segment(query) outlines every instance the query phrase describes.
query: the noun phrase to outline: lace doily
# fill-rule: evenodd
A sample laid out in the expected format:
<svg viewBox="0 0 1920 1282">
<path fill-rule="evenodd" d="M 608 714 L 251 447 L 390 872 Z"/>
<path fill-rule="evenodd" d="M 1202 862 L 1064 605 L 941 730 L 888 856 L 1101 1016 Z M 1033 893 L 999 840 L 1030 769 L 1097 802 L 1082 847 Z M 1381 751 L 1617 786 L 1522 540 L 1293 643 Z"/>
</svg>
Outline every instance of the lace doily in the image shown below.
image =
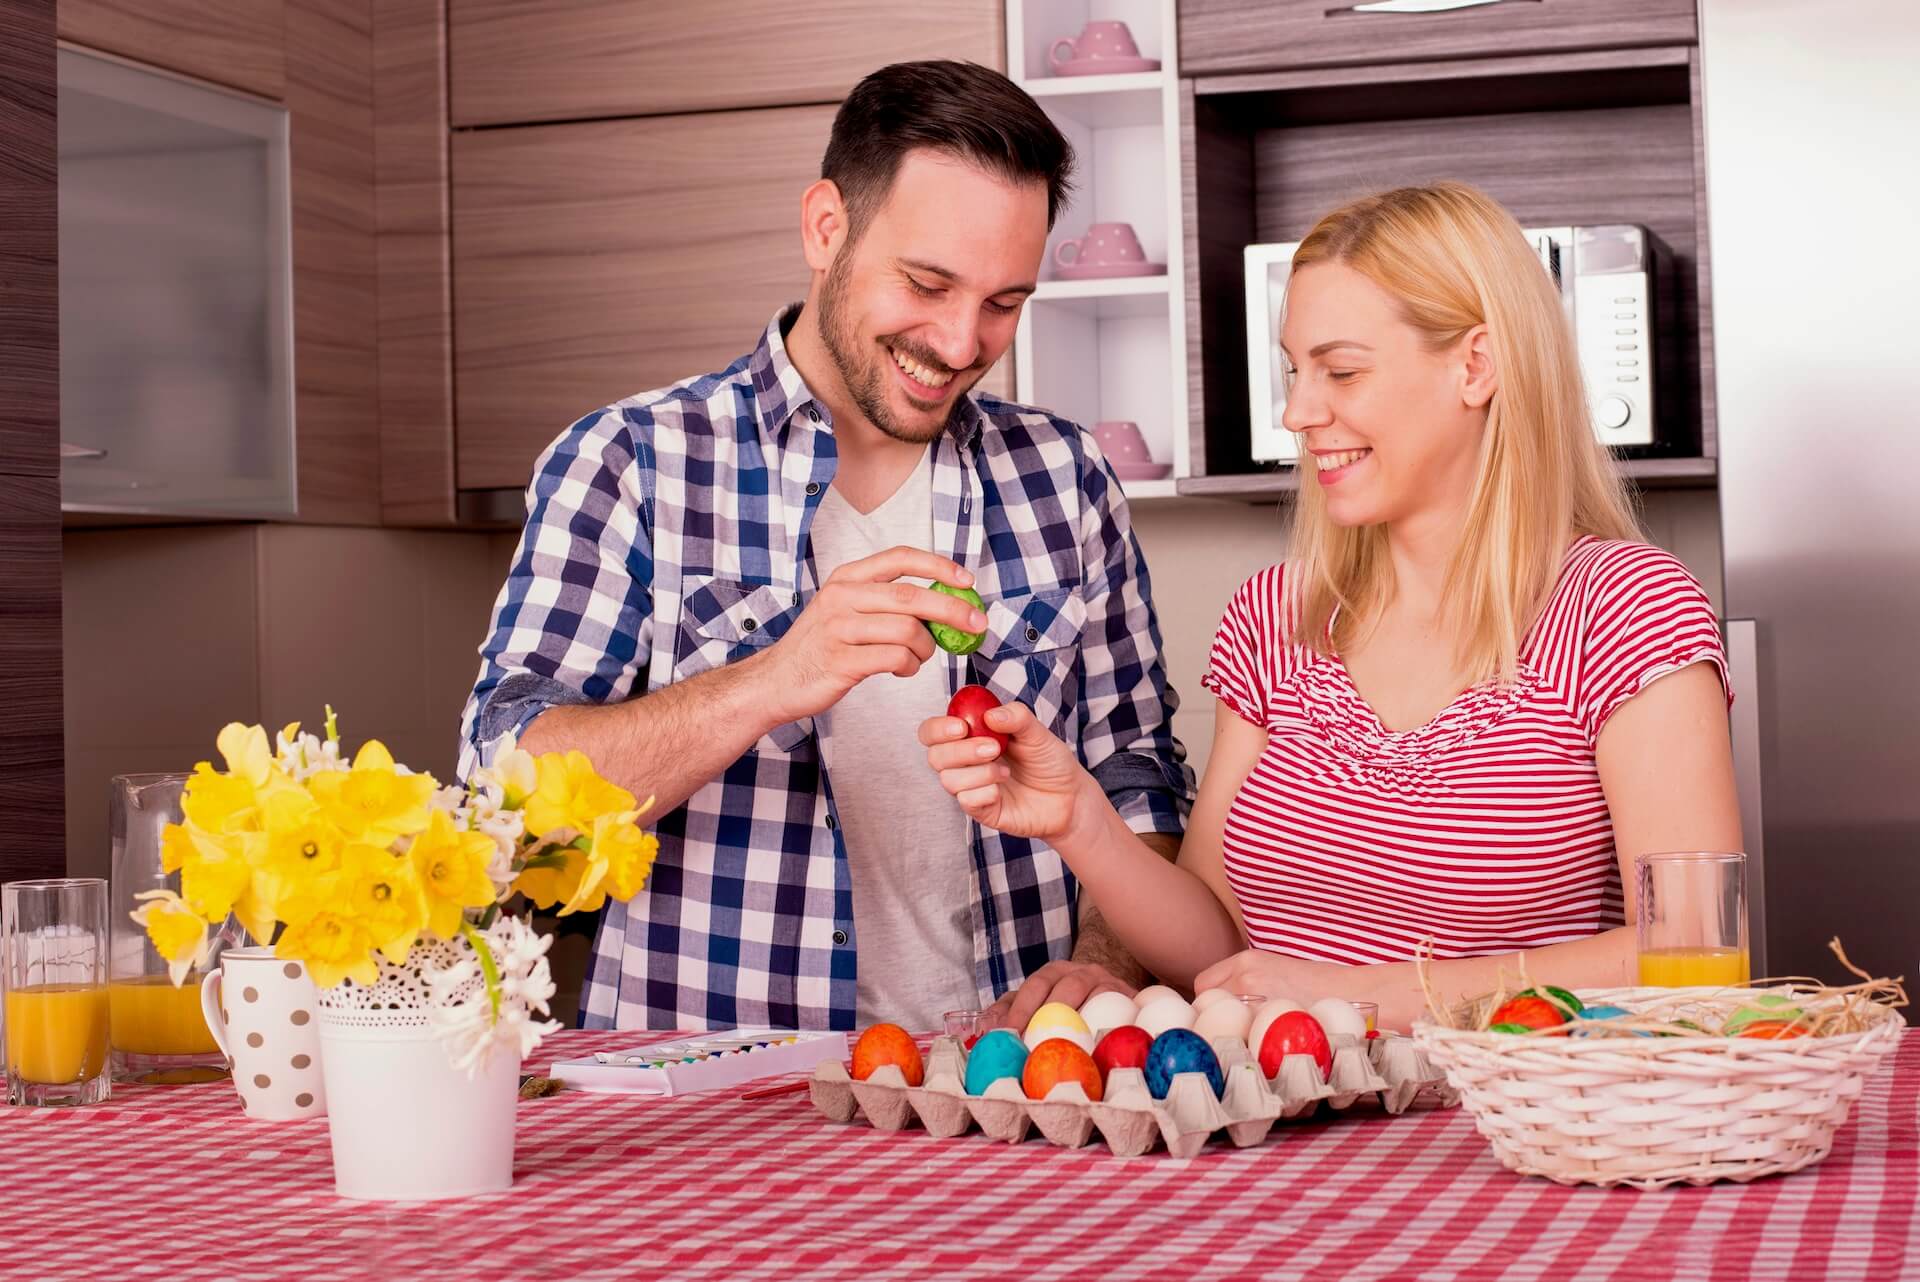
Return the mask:
<svg viewBox="0 0 1920 1282">
<path fill-rule="evenodd" d="M 415 943 L 403 965 L 377 959 L 381 976 L 373 986 L 361 985 L 350 979 L 320 991 L 318 1001 L 323 1022 L 338 1027 L 379 1028 L 426 1028 L 431 995 L 427 975 L 473 957 L 473 949 L 463 937 L 451 941 L 424 937 Z M 484 979 L 477 975 L 454 992 L 456 1003 L 484 998 Z"/>
</svg>

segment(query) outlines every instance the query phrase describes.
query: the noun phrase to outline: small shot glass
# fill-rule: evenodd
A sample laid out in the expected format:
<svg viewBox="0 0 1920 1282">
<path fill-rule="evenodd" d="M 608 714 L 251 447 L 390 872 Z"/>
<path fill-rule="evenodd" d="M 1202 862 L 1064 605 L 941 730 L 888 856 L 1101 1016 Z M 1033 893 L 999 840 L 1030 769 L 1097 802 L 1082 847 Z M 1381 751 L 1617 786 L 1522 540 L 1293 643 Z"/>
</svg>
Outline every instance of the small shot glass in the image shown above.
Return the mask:
<svg viewBox="0 0 1920 1282">
<path fill-rule="evenodd" d="M 1378 1034 L 1378 1007 L 1376 1003 L 1370 1002 L 1351 1002 L 1351 1004 L 1364 1020 L 1367 1038 L 1375 1038 Z"/>
<path fill-rule="evenodd" d="M 983 1013 L 978 1010 L 952 1010 L 943 1013 L 944 1034 L 960 1042 L 963 1047 L 971 1049 L 980 1036 L 979 1025 Z"/>
</svg>

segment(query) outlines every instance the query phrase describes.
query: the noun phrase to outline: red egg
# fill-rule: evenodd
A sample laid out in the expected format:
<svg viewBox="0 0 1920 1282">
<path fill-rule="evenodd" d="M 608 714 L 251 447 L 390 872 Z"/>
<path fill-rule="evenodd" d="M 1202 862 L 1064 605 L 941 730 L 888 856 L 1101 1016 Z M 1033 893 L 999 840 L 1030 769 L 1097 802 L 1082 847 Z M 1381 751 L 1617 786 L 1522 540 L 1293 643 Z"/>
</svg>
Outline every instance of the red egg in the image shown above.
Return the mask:
<svg viewBox="0 0 1920 1282">
<path fill-rule="evenodd" d="M 1095 1047 L 1093 1058 L 1104 1084 L 1114 1068 L 1135 1068 L 1144 1069 L 1148 1051 L 1154 1038 L 1145 1030 L 1131 1025 L 1109 1030 Z"/>
<path fill-rule="evenodd" d="M 857 1080 L 866 1080 L 880 1067 L 890 1064 L 899 1065 L 908 1086 L 921 1086 L 924 1075 L 924 1066 L 918 1046 L 910 1034 L 897 1025 L 884 1023 L 871 1026 L 861 1034 L 853 1049 L 851 1076 Z"/>
<path fill-rule="evenodd" d="M 1022 1076 L 1023 1091 L 1031 1099 L 1044 1099 L 1054 1086 L 1064 1081 L 1076 1081 L 1081 1084 L 1089 1101 L 1096 1102 L 1102 1098 L 1101 1075 L 1093 1057 L 1074 1043 L 1061 1038 L 1050 1038 L 1040 1043 L 1027 1057 Z"/>
<path fill-rule="evenodd" d="M 1520 1025 L 1529 1029 L 1546 1029 L 1565 1024 L 1567 1017 L 1559 1006 L 1537 995 L 1522 994 L 1507 1001 L 1492 1013 L 1490 1024 L 1508 1023 Z"/>
<path fill-rule="evenodd" d="M 1270 1079 L 1278 1074 L 1283 1058 L 1289 1054 L 1307 1054 L 1313 1056 L 1323 1080 L 1329 1075 L 1332 1061 L 1331 1047 L 1322 1026 L 1306 1011 L 1289 1011 L 1275 1019 L 1266 1032 L 1259 1050 L 1259 1061 L 1262 1073 Z"/>
<path fill-rule="evenodd" d="M 976 685 L 966 685 L 956 692 L 947 708 L 947 715 L 961 720 L 966 724 L 968 738 L 984 738 L 994 741 L 1004 753 L 1009 737 L 988 727 L 985 719 L 986 713 L 1001 706 L 1000 701 L 986 688 Z"/>
</svg>

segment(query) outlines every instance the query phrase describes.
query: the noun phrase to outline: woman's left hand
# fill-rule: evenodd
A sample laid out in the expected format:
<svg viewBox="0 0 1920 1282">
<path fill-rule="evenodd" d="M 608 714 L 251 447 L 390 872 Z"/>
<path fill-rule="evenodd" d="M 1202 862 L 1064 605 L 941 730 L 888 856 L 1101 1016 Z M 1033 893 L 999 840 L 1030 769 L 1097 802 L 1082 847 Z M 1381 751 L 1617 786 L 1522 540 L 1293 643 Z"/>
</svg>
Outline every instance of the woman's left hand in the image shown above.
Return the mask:
<svg viewBox="0 0 1920 1282">
<path fill-rule="evenodd" d="M 1195 993 L 1211 988 L 1223 988 L 1238 995 L 1259 995 L 1285 997 L 1305 1007 L 1326 996 L 1338 996 L 1352 1000 L 1366 996 L 1358 991 L 1365 968 L 1297 959 L 1258 949 L 1246 949 L 1200 972 L 1194 979 Z"/>
</svg>

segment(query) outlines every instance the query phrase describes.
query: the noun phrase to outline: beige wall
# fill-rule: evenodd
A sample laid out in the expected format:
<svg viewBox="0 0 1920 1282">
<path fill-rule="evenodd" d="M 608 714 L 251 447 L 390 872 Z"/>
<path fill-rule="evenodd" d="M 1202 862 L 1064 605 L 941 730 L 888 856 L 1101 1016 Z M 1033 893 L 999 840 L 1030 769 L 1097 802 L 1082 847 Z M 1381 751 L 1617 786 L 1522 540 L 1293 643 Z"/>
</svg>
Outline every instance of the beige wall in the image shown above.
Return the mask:
<svg viewBox="0 0 1920 1282">
<path fill-rule="evenodd" d="M 450 779 L 456 752 L 459 714 L 477 668 L 477 651 L 512 545 L 505 535 L 279 525 L 71 531 L 64 538 L 67 865 L 74 875 L 107 875 L 106 806 L 108 782 L 115 773 L 187 769 L 213 755 L 215 735 L 226 721 L 262 722 L 271 731 L 293 719 L 317 726 L 331 701 L 350 743 L 379 736 L 405 763 Z"/>
<path fill-rule="evenodd" d="M 1187 499 L 1142 502 L 1133 507 L 1134 524 L 1146 556 L 1165 643 L 1171 683 L 1183 701 L 1174 723 L 1197 772 L 1203 768 L 1210 749 L 1214 700 L 1199 687 L 1212 638 L 1231 593 L 1254 572 L 1281 559 L 1284 552 L 1283 510 L 1275 506 Z M 1676 553 L 1702 581 L 1717 610 L 1723 605 L 1718 500 L 1712 491 L 1669 490 L 1648 493 L 1642 516 L 1651 540 Z"/>
</svg>

